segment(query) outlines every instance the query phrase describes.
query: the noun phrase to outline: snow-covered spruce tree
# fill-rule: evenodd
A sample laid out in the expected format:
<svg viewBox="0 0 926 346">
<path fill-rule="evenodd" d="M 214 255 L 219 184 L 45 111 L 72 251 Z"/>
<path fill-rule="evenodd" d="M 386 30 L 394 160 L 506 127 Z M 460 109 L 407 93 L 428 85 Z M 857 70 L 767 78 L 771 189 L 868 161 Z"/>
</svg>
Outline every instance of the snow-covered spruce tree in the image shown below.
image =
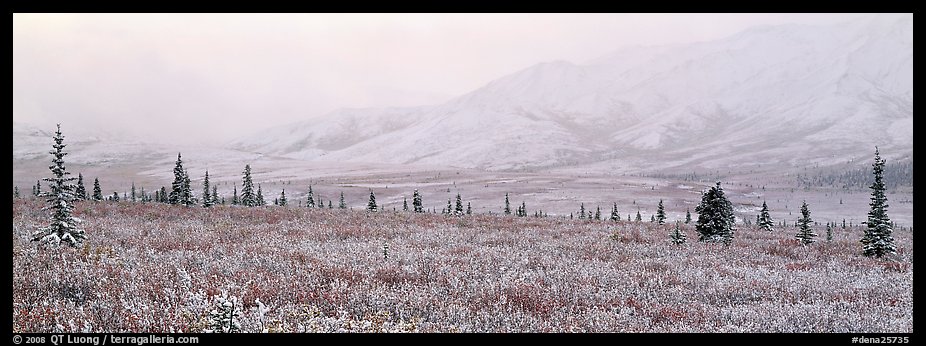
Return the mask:
<svg viewBox="0 0 926 346">
<path fill-rule="evenodd" d="M 610 218 L 611 221 L 620 221 L 621 219 L 617 208 L 616 201 L 613 205 L 613 206 Z"/>
<path fill-rule="evenodd" d="M 77 179 L 67 176 L 71 174 L 66 171 L 63 158 L 68 154 L 62 150 L 67 146 L 63 143 L 64 137 L 60 130 L 59 123 L 54 138 L 53 150 L 48 152 L 54 156 L 52 161 L 53 165 L 48 166 L 54 177 L 43 179 L 50 183 L 50 191 L 41 195 L 46 197 L 46 206 L 42 209 L 51 211 L 49 226 L 40 229 L 32 234 L 32 241 L 40 241 L 47 244 L 57 245 L 63 243 L 75 247 L 79 246 L 86 238 L 84 231 L 78 228 L 80 220 L 72 215 L 73 207 L 72 203 L 75 199 L 74 191 L 76 187 L 69 182 Z"/>
<path fill-rule="evenodd" d="M 210 194 L 210 185 L 208 169 L 205 173 L 203 184 L 203 192 L 202 207 L 207 208 L 212 207 L 217 201 L 212 198 Z"/>
<path fill-rule="evenodd" d="M 376 212 L 378 209 L 376 202 L 375 195 L 373 191 L 371 189 L 370 193 L 370 196 L 368 204 L 367 209 L 370 212 Z"/>
<path fill-rule="evenodd" d="M 110 199 L 112 200 L 110 201 L 119 202 L 120 200 L 120 198 L 118 192 L 114 191 L 113 194 Z"/>
<path fill-rule="evenodd" d="M 83 182 L 83 177 L 81 173 L 79 173 L 78 178 L 77 186 L 75 190 L 75 196 L 77 200 L 87 200 L 88 198 L 87 192 L 85 186 Z M 18 193 L 18 188 L 17 190 L 17 195 Z"/>
<path fill-rule="evenodd" d="M 887 254 L 892 254 L 896 253 L 896 246 L 892 235 L 893 227 L 887 212 L 888 207 L 887 200 L 885 193 L 885 185 L 883 181 L 883 173 L 885 160 L 881 158 L 877 147 L 876 146 L 875 160 L 873 167 L 873 171 L 874 180 L 871 186 L 870 208 L 863 237 L 860 242 L 863 248 L 863 255 L 868 256 L 881 257 Z"/>
<path fill-rule="evenodd" d="M 18 186 L 14 186 L 13 193 L 13 198 L 16 199 L 20 198 L 21 197 L 20 192 L 18 188 Z"/>
<path fill-rule="evenodd" d="M 690 209 L 686 208 L 686 215 L 685 224 L 690 224 L 691 220 L 692 222 L 690 211 Z"/>
<path fill-rule="evenodd" d="M 594 215 L 595 220 L 601 220 L 601 215 L 600 206 L 597 206 L 596 208 L 595 217 Z"/>
<path fill-rule="evenodd" d="M 758 217 L 757 223 L 760 228 L 769 231 L 773 231 L 773 221 L 770 216 L 769 211 L 767 205 L 765 201 L 763 201 L 762 208 Z"/>
<path fill-rule="evenodd" d="M 331 200 L 328 200 L 328 207 L 329 209 L 333 209 L 333 205 Z"/>
<path fill-rule="evenodd" d="M 306 199 L 306 205 L 304 205 L 308 208 L 312 208 L 316 207 L 316 202 L 314 197 L 314 193 L 311 185 L 310 184 Z"/>
<path fill-rule="evenodd" d="M 232 205 L 239 205 L 240 203 L 239 196 L 238 198 L 237 188 L 236 184 L 234 185 L 233 186 L 233 194 L 231 202 Z"/>
<path fill-rule="evenodd" d="M 702 199 L 695 212 L 699 213 L 696 229 L 699 234 L 699 241 L 714 242 L 720 242 L 729 245 L 733 238 L 735 230 L 734 225 L 735 218 L 734 217 L 732 204 L 725 196 L 720 181 L 715 185 L 702 194 Z"/>
<path fill-rule="evenodd" d="M 287 205 L 287 201 L 285 193 L 285 189 L 283 189 L 279 198 L 278 197 L 278 202 L 280 206 L 285 206 Z"/>
<path fill-rule="evenodd" d="M 524 201 L 522 201 L 522 205 L 520 206 L 521 214 L 520 216 L 522 217 L 526 217 L 527 216 L 526 205 Z"/>
<path fill-rule="evenodd" d="M 579 219 L 585 219 L 586 217 L 586 212 L 584 207 L 584 203 L 581 203 L 580 206 Z"/>
<path fill-rule="evenodd" d="M 659 225 L 663 225 L 665 223 L 665 219 L 666 219 L 664 207 L 663 200 L 661 199 L 658 204 L 655 219 Z"/>
<path fill-rule="evenodd" d="M 676 226 L 673 232 L 670 235 L 671 240 L 672 238 L 673 243 L 677 245 L 681 245 L 685 243 L 687 239 L 685 233 L 680 230 L 679 222 L 676 222 Z"/>
<path fill-rule="evenodd" d="M 829 241 L 827 242 L 832 241 L 833 237 L 832 229 L 833 231 L 833 229 L 830 223 L 827 223 L 826 234 L 826 240 Z"/>
<path fill-rule="evenodd" d="M 338 209 L 347 209 L 347 207 L 343 192 L 340 192 L 339 203 Z M 405 209 L 407 212 L 407 202 L 405 205 Z"/>
<path fill-rule="evenodd" d="M 131 190 L 130 198 L 131 202 L 135 202 L 137 201 L 136 194 L 136 188 L 134 182 L 134 180 L 131 184 Z M 208 194 L 207 195 L 208 197 Z"/>
<path fill-rule="evenodd" d="M 249 164 L 247 164 L 243 173 L 243 179 L 242 177 L 243 185 L 241 195 L 238 201 L 238 204 L 243 205 L 247 207 L 253 207 L 258 205 L 258 201 L 254 192 L 254 184 L 251 175 L 251 168 Z"/>
<path fill-rule="evenodd" d="M 262 189 L 260 184 L 258 184 L 257 195 L 256 193 L 255 201 L 257 206 L 264 206 L 266 205 L 266 201 L 262 193 Z"/>
<path fill-rule="evenodd" d="M 471 215 L 472 213 L 471 205 L 470 202 L 467 202 L 466 215 Z"/>
<path fill-rule="evenodd" d="M 636 214 L 635 221 L 638 222 L 642 222 L 642 217 L 639 210 L 638 210 Z"/>
<path fill-rule="evenodd" d="M 214 296 L 214 308 L 209 314 L 208 321 L 210 327 L 204 330 L 205 333 L 237 333 L 241 332 L 241 327 L 238 321 L 240 308 L 237 298 L 233 296 L 229 298 L 218 296 Z"/>
<path fill-rule="evenodd" d="M 166 189 L 163 185 L 160 190 L 161 200 L 162 203 L 169 203 L 168 194 Z"/>
<path fill-rule="evenodd" d="M 172 183 L 172 189 L 169 195 L 169 204 L 188 206 L 192 204 L 191 192 L 189 191 L 188 178 L 182 164 L 181 154 L 179 152 L 174 170 L 174 180 Z"/>
<path fill-rule="evenodd" d="M 448 204 L 447 202 L 446 212 L 447 214 L 451 214 L 453 213 L 452 206 L 452 201 L 449 197 L 448 199 Z"/>
<path fill-rule="evenodd" d="M 95 201 L 101 201 L 104 199 L 100 185 L 98 178 L 94 178 L 94 185 L 92 199 Z"/>
<path fill-rule="evenodd" d="M 795 237 L 800 241 L 802 245 L 806 245 L 811 244 L 816 241 L 813 239 L 818 235 L 813 232 L 811 227 L 812 221 L 808 207 L 806 201 L 804 201 L 801 208 L 801 216 L 797 222 L 799 230 Z"/>
<path fill-rule="evenodd" d="M 413 211 L 416 213 L 420 213 L 424 212 L 421 197 L 417 189 L 415 189 L 413 195 Z"/>
<path fill-rule="evenodd" d="M 43 194 L 41 188 L 41 181 L 39 180 L 37 180 L 37 182 L 33 190 L 33 194 L 37 197 L 41 197 Z"/>
<path fill-rule="evenodd" d="M 455 215 L 463 215 L 464 212 L 463 205 L 461 198 L 461 195 L 458 193 L 456 196 L 455 207 L 454 211 Z"/>
<path fill-rule="evenodd" d="M 509 198 L 509 194 L 507 192 L 505 195 L 505 201 L 504 214 L 506 215 L 510 215 L 511 213 Z"/>
<path fill-rule="evenodd" d="M 651 213 L 651 218 L 650 222 L 653 223 L 657 222 L 656 221 L 655 215 L 652 215 Z"/>
<path fill-rule="evenodd" d="M 403 211 L 407 212 L 409 210 L 407 200 L 408 199 L 403 196 Z M 342 202 L 343 200 L 343 192 L 342 194 Z"/>
</svg>

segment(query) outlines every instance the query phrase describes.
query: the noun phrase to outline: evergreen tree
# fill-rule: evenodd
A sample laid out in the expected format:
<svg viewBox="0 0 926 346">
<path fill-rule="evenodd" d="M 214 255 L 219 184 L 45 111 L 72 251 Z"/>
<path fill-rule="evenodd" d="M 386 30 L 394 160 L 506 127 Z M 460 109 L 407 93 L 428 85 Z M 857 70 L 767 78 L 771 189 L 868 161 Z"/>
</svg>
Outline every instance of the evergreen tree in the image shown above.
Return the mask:
<svg viewBox="0 0 926 346">
<path fill-rule="evenodd" d="M 218 204 L 219 202 L 219 198 L 217 192 L 217 186 L 213 184 L 212 188 L 211 201 L 213 205 Z M 222 203 L 220 203 L 224 205 L 224 199 L 223 197 Z"/>
<path fill-rule="evenodd" d="M 232 199 L 231 201 L 232 205 L 239 205 L 240 203 L 239 196 L 238 198 L 237 188 L 236 184 L 234 185 L 233 186 L 233 194 Z"/>
<path fill-rule="evenodd" d="M 467 202 L 466 214 L 469 215 L 473 214 L 472 213 L 471 206 L 470 202 Z"/>
<path fill-rule="evenodd" d="M 254 192 L 254 184 L 251 175 L 251 169 L 250 165 L 246 165 L 245 169 L 243 173 L 243 186 L 240 198 L 238 202 L 242 205 L 249 207 L 251 207 L 259 205 L 257 198 Z"/>
<path fill-rule="evenodd" d="M 872 171 L 874 176 L 874 180 L 871 186 L 870 208 L 863 237 L 860 241 L 863 247 L 863 252 L 865 256 L 870 256 L 881 257 L 887 254 L 892 254 L 896 253 L 896 247 L 892 234 L 892 223 L 889 218 L 887 212 L 888 207 L 883 178 L 885 160 L 881 158 L 877 147 L 876 146 L 875 160 Z"/>
<path fill-rule="evenodd" d="M 811 228 L 812 220 L 810 216 L 810 212 L 807 205 L 806 201 L 802 203 L 801 212 L 802 217 L 798 219 L 797 224 L 799 227 L 799 231 L 795 237 L 800 241 L 802 245 L 807 245 L 812 243 L 816 240 L 813 239 L 818 235 L 813 232 Z"/>
<path fill-rule="evenodd" d="M 651 223 L 655 223 L 656 221 L 655 215 L 652 215 L 651 213 Z"/>
<path fill-rule="evenodd" d="M 370 196 L 368 204 L 367 209 L 370 212 L 377 212 L 378 206 L 377 208 L 376 199 L 373 191 L 371 190 L 370 192 Z"/>
<path fill-rule="evenodd" d="M 461 198 L 461 195 L 458 193 L 456 196 L 455 207 L 454 211 L 456 215 L 463 215 L 464 212 L 463 205 Z"/>
<path fill-rule="evenodd" d="M 642 221 L 642 217 L 639 210 L 638 210 L 636 214 L 635 220 L 636 222 L 640 222 Z"/>
<path fill-rule="evenodd" d="M 525 217 L 527 216 L 526 207 L 524 200 L 523 202 L 522 200 L 522 204 L 520 207 L 521 211 L 520 216 Z"/>
<path fill-rule="evenodd" d="M 672 239 L 673 243 L 677 245 L 681 245 L 685 243 L 687 239 L 685 233 L 681 231 L 679 226 L 679 222 L 676 222 L 676 226 L 674 230 L 670 235 L 671 240 Z"/>
<path fill-rule="evenodd" d="M 203 185 L 203 194 L 202 207 L 207 208 L 212 207 L 216 201 L 211 198 L 210 193 L 210 186 L 208 170 L 205 173 Z"/>
<path fill-rule="evenodd" d="M 415 189 L 413 195 L 413 208 L 415 213 L 420 213 L 424 212 L 421 197 L 417 189 Z"/>
<path fill-rule="evenodd" d="M 696 225 L 696 229 L 699 234 L 699 241 L 720 242 L 729 245 L 733 238 L 735 230 L 734 225 L 735 217 L 733 213 L 732 203 L 725 196 L 720 182 L 717 182 L 716 186 L 712 187 L 703 194 L 701 203 L 695 208 L 699 215 Z"/>
<path fill-rule="evenodd" d="M 101 201 L 104 199 L 102 193 L 102 192 L 98 178 L 94 178 L 94 185 L 92 199 L 95 201 Z"/>
<path fill-rule="evenodd" d="M 43 195 L 41 189 L 41 183 L 38 179 L 34 189 L 34 195 L 37 197 L 39 197 Z"/>
<path fill-rule="evenodd" d="M 692 221 L 691 217 L 690 210 L 689 208 L 686 208 L 686 215 L 685 224 L 690 224 L 691 220 Z"/>
<path fill-rule="evenodd" d="M 83 181 L 83 177 L 81 173 L 79 173 L 78 178 L 77 186 L 75 192 L 75 196 L 77 200 L 87 200 L 88 198 L 87 192 L 84 185 Z M 18 197 L 18 187 L 16 190 Z"/>
<path fill-rule="evenodd" d="M 659 225 L 663 225 L 665 222 L 666 217 L 665 214 L 663 200 L 660 200 L 657 207 L 657 211 L 656 213 L 655 220 Z"/>
<path fill-rule="evenodd" d="M 509 196 L 507 192 L 505 195 L 505 201 L 504 214 L 506 215 L 510 215 L 511 213 L 509 198 Z"/>
<path fill-rule="evenodd" d="M 328 200 L 328 207 L 329 209 L 333 209 L 333 205 L 331 200 Z"/>
<path fill-rule="evenodd" d="M 610 218 L 611 221 L 620 221 L 621 219 L 617 208 L 616 201 L 613 205 L 613 206 Z"/>
<path fill-rule="evenodd" d="M 166 192 L 166 187 L 162 186 L 160 190 L 160 194 L 161 198 L 160 202 L 163 203 L 167 203 L 169 202 L 168 197 L 167 190 Z"/>
<path fill-rule="evenodd" d="M 826 239 L 828 242 L 833 240 L 833 234 L 832 232 L 833 230 L 831 225 L 829 224 L 831 223 L 827 223 L 826 234 Z"/>
<path fill-rule="evenodd" d="M 309 188 L 306 201 L 306 207 L 311 208 L 317 207 L 316 206 L 316 201 L 315 203 L 314 193 L 311 185 L 310 184 Z"/>
<path fill-rule="evenodd" d="M 120 196 L 119 198 L 118 192 L 115 192 L 114 190 L 112 197 L 111 195 L 111 200 L 115 202 L 119 202 L 120 200 Z"/>
<path fill-rule="evenodd" d="M 258 188 L 255 200 L 257 206 L 264 206 L 266 205 L 266 201 L 262 193 L 262 189 L 260 184 L 258 184 Z"/>
<path fill-rule="evenodd" d="M 169 203 L 176 205 L 191 206 L 193 203 L 191 190 L 190 192 L 189 180 L 188 176 L 182 165 L 182 161 L 180 153 L 178 153 L 178 157 L 174 169 L 174 180 L 172 184 L 172 189 L 169 196 Z"/>
<path fill-rule="evenodd" d="M 51 145 L 54 150 L 48 152 L 53 155 L 52 165 L 48 167 L 54 177 L 43 179 L 50 183 L 50 191 L 41 195 L 47 197 L 45 210 L 51 210 L 49 226 L 41 228 L 32 235 L 32 240 L 56 245 L 62 243 L 75 247 L 79 246 L 82 241 L 86 239 L 84 231 L 78 228 L 80 221 L 72 215 L 76 187 L 70 182 L 75 180 L 66 169 L 63 158 L 68 154 L 63 149 L 67 146 L 63 143 L 64 137 L 60 130 L 60 124 L 58 124 L 56 132 L 53 138 L 55 144 Z"/>
<path fill-rule="evenodd" d="M 134 180 L 131 185 L 131 190 L 130 198 L 131 202 L 135 202 L 137 201 L 136 194 L 136 188 L 134 182 Z M 208 194 L 207 195 L 208 197 Z"/>
<path fill-rule="evenodd" d="M 452 200 L 448 198 L 448 204 L 447 202 L 446 212 L 447 214 L 451 214 L 453 213 L 452 204 Z"/>
<path fill-rule="evenodd" d="M 18 186 L 14 186 L 14 190 L 13 197 L 17 199 L 21 197 L 20 194 L 20 190 L 19 192 Z"/>
<path fill-rule="evenodd" d="M 281 206 L 285 206 L 287 205 L 287 201 L 285 193 L 285 189 L 283 189 L 279 198 L 278 199 L 279 205 Z"/>
<path fill-rule="evenodd" d="M 759 215 L 757 221 L 758 226 L 762 229 L 769 231 L 773 231 L 773 221 L 770 216 L 768 208 L 766 202 L 764 201 Z"/>
<path fill-rule="evenodd" d="M 347 207 L 343 192 L 340 192 L 339 203 L 339 209 L 346 209 Z M 405 209 L 407 212 L 407 202 L 405 205 Z"/>
<path fill-rule="evenodd" d="M 581 203 L 580 206 L 580 210 L 579 217 L 577 218 L 581 219 L 585 219 L 586 217 L 586 212 L 584 207 L 584 203 Z"/>
<path fill-rule="evenodd" d="M 403 195 L 403 211 L 407 212 L 409 210 L 407 202 L 407 197 L 406 199 Z M 342 194 L 342 200 L 343 198 L 343 192 Z"/>
<path fill-rule="evenodd" d="M 594 218 L 596 219 L 594 220 L 601 220 L 601 217 L 600 206 L 597 206 Z"/>
</svg>

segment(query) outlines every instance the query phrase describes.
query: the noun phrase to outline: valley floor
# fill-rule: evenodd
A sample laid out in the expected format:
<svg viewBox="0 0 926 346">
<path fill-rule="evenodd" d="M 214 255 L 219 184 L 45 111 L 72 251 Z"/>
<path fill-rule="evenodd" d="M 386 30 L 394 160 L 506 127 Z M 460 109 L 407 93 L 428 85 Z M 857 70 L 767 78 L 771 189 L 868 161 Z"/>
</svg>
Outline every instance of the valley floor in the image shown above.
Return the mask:
<svg viewBox="0 0 926 346">
<path fill-rule="evenodd" d="M 249 208 L 220 206 L 210 210 L 141 203 L 79 202 L 75 211 L 90 239 L 81 249 L 44 249 L 29 241 L 30 233 L 47 222 L 40 203 L 30 197 L 13 201 L 13 332 L 125 331 L 130 332 L 199 332 L 209 328 L 208 317 L 220 296 L 235 297 L 242 331 L 344 331 L 493 332 L 497 331 L 710 332 L 913 332 L 913 247 L 911 230 L 895 231 L 899 253 L 893 259 L 873 259 L 860 256 L 860 227 L 836 228 L 832 241 L 825 241 L 825 229 L 817 227 L 818 242 L 803 248 L 794 241 L 795 229 L 789 227 L 767 232 L 741 225 L 731 246 L 698 243 L 692 226 L 682 226 L 690 242 L 680 247 L 669 242 L 670 226 L 640 223 L 481 215 L 459 217 L 399 212 L 370 213 L 363 211 L 271 207 Z"/>
</svg>

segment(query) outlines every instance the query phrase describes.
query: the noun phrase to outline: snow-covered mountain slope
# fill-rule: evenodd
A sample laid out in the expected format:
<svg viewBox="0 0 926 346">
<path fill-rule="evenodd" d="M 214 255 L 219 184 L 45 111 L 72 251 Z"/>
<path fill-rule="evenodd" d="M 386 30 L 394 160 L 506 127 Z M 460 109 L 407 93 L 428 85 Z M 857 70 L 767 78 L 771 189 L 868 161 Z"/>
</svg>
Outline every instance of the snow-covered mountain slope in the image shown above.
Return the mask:
<svg viewBox="0 0 926 346">
<path fill-rule="evenodd" d="M 232 143 L 235 148 L 302 159 L 394 163 L 420 163 L 498 169 L 587 165 L 609 169 L 723 168 L 756 164 L 786 165 L 835 164 L 870 156 L 876 144 L 887 154 L 912 155 L 913 89 L 913 38 L 912 15 L 876 15 L 837 25 L 825 26 L 786 25 L 757 27 L 721 40 L 683 45 L 627 48 L 581 65 L 560 61 L 539 64 L 499 79 L 441 105 L 406 108 L 344 110 L 288 126 L 271 129 Z"/>
</svg>

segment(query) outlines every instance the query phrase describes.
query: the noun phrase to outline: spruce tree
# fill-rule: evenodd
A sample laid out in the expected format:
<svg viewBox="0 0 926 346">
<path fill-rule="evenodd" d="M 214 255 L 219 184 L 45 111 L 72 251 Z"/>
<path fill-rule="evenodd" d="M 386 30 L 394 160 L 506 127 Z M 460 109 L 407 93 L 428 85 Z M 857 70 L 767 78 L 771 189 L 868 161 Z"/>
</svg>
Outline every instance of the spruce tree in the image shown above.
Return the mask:
<svg viewBox="0 0 926 346">
<path fill-rule="evenodd" d="M 77 186 L 75 192 L 75 196 L 77 200 L 87 200 L 88 198 L 87 192 L 84 185 L 83 181 L 83 177 L 81 173 L 79 173 L 78 177 Z M 18 187 L 17 189 L 17 197 L 18 195 Z"/>
<path fill-rule="evenodd" d="M 234 185 L 233 186 L 233 194 L 232 199 L 231 201 L 232 205 L 239 205 L 240 203 L 239 196 L 238 198 L 237 188 L 236 184 Z"/>
<path fill-rule="evenodd" d="M 178 157 L 174 169 L 174 180 L 172 184 L 172 189 L 169 195 L 169 204 L 189 206 L 192 204 L 192 197 L 189 188 L 189 182 L 187 174 L 182 165 L 181 153 L 178 153 Z"/>
<path fill-rule="evenodd" d="M 53 155 L 52 165 L 48 167 L 54 177 L 43 179 L 50 183 L 50 191 L 41 195 L 46 197 L 46 207 L 42 210 L 51 210 L 50 226 L 41 228 L 32 235 L 32 241 L 39 241 L 49 244 L 57 245 L 63 243 L 75 247 L 79 246 L 86 238 L 85 232 L 77 227 L 81 221 L 72 215 L 75 196 L 74 191 L 76 187 L 70 182 L 75 180 L 66 169 L 63 158 L 68 154 L 63 149 L 67 146 L 63 143 L 64 137 L 60 130 L 60 124 L 58 124 L 56 132 L 53 138 L 55 144 L 51 145 L 54 150 L 48 152 Z"/>
<path fill-rule="evenodd" d="M 287 201 L 285 193 L 285 189 L 283 189 L 279 198 L 278 197 L 278 202 L 280 206 L 285 206 L 287 205 Z"/>
<path fill-rule="evenodd" d="M 860 242 L 862 244 L 864 256 L 868 256 L 881 257 L 887 254 L 892 254 L 896 253 L 896 246 L 892 234 L 892 223 L 889 218 L 887 212 L 888 207 L 887 200 L 885 193 L 885 185 L 883 181 L 883 172 L 885 160 L 881 158 L 877 146 L 876 148 L 875 159 L 872 172 L 873 172 L 874 180 L 871 186 L 870 208 L 863 237 Z"/>
<path fill-rule="evenodd" d="M 307 194 L 306 203 L 306 207 L 308 208 L 312 208 L 316 207 L 316 201 L 315 203 L 314 193 L 311 185 L 310 184 L 309 189 Z"/>
<path fill-rule="evenodd" d="M 600 206 L 597 206 L 594 218 L 596 219 L 594 220 L 601 220 L 601 217 Z"/>
<path fill-rule="evenodd" d="M 586 217 L 586 212 L 584 207 L 584 203 L 581 203 L 580 206 L 579 219 L 585 219 Z"/>
<path fill-rule="evenodd" d="M 136 188 L 134 182 L 134 180 L 131 184 L 131 190 L 130 198 L 131 202 L 135 202 L 137 201 L 136 194 Z M 208 197 L 208 194 L 207 195 Z"/>
<path fill-rule="evenodd" d="M 504 214 L 506 215 L 510 215 L 511 213 L 509 198 L 509 196 L 507 192 L 505 195 L 505 201 Z"/>
<path fill-rule="evenodd" d="M 692 221 L 691 217 L 690 210 L 689 208 L 686 208 L 686 215 L 685 224 L 690 224 L 691 220 Z"/>
<path fill-rule="evenodd" d="M 210 188 L 209 175 L 208 170 L 205 173 L 203 184 L 203 192 L 202 207 L 207 208 L 211 207 L 217 202 L 213 200 L 210 195 Z"/>
<path fill-rule="evenodd" d="M 166 190 L 166 187 L 162 186 L 160 190 L 161 201 L 159 202 L 164 203 L 169 203 L 168 196 L 168 194 Z"/>
<path fill-rule="evenodd" d="M 469 215 L 473 214 L 472 213 L 471 206 L 470 202 L 467 202 L 466 214 Z"/>
<path fill-rule="evenodd" d="M 218 204 L 219 202 L 219 198 L 217 192 L 217 186 L 213 184 L 212 188 L 211 201 L 213 205 Z M 222 203 L 223 205 L 224 203 L 224 197 Z"/>
<path fill-rule="evenodd" d="M 638 222 L 642 222 L 642 217 L 639 210 L 638 210 L 636 214 L 635 221 Z"/>
<path fill-rule="evenodd" d="M 243 183 L 243 187 L 239 201 L 239 204 L 249 207 L 257 206 L 258 202 L 257 198 L 254 192 L 254 186 L 253 181 L 251 175 L 251 168 L 249 164 L 245 168 L 242 179 Z"/>
<path fill-rule="evenodd" d="M 681 231 L 679 226 L 679 222 L 676 222 L 676 226 L 674 230 L 670 235 L 671 240 L 672 239 L 673 243 L 677 245 L 681 245 L 685 243 L 687 239 L 685 233 Z"/>
<path fill-rule="evenodd" d="M 725 196 L 720 182 L 717 182 L 716 186 L 712 187 L 703 193 L 701 202 L 696 208 L 696 212 L 699 213 L 696 229 L 699 234 L 699 241 L 716 242 L 721 242 L 727 245 L 731 243 L 735 232 L 734 225 L 735 217 L 733 213 L 732 203 Z"/>
<path fill-rule="evenodd" d="M 111 200 L 115 202 L 119 202 L 120 200 L 120 196 L 119 198 L 118 192 L 114 191 L 112 197 L 111 195 Z"/>
<path fill-rule="evenodd" d="M 424 212 L 421 197 L 417 189 L 415 189 L 413 195 L 413 208 L 415 213 L 420 213 Z"/>
<path fill-rule="evenodd" d="M 262 193 L 262 189 L 260 184 L 258 184 L 258 188 L 255 200 L 257 206 L 264 206 L 266 205 L 266 201 Z"/>
<path fill-rule="evenodd" d="M 826 239 L 828 242 L 833 240 L 833 234 L 832 232 L 833 230 L 831 225 L 829 224 L 831 223 L 827 223 L 826 234 Z"/>
<path fill-rule="evenodd" d="M 525 217 L 527 216 L 526 207 L 525 203 L 526 202 L 522 201 L 522 205 L 520 207 L 521 211 L 521 215 L 519 216 Z"/>
<path fill-rule="evenodd" d="M 651 213 L 651 221 L 649 222 L 654 223 L 656 222 L 656 220 L 655 215 L 652 215 Z"/>
<path fill-rule="evenodd" d="M 447 214 L 451 214 L 453 213 L 452 204 L 452 200 L 448 198 L 448 204 L 447 202 L 446 212 Z"/>
<path fill-rule="evenodd" d="M 328 207 L 329 209 L 333 209 L 333 205 L 331 200 L 328 200 Z"/>
<path fill-rule="evenodd" d="M 757 223 L 760 228 L 769 231 L 773 231 L 773 221 L 770 216 L 769 211 L 767 205 L 765 201 L 763 201 L 762 208 L 758 217 Z"/>
<path fill-rule="evenodd" d="M 407 198 L 403 196 L 403 211 L 407 212 L 409 210 L 407 200 Z M 343 192 L 342 194 L 342 201 L 343 199 Z"/>
<path fill-rule="evenodd" d="M 613 206 L 610 218 L 611 221 L 620 221 L 621 219 L 617 208 L 616 201 L 613 205 Z"/>
<path fill-rule="evenodd" d="M 665 222 L 666 217 L 665 214 L 663 200 L 660 200 L 657 207 L 657 210 L 655 219 L 659 225 L 663 225 Z"/>
<path fill-rule="evenodd" d="M 370 194 L 370 196 L 368 204 L 367 209 L 370 212 L 376 212 L 378 208 L 376 203 L 376 199 L 373 191 L 371 189 Z"/>
<path fill-rule="evenodd" d="M 807 245 L 812 243 L 816 240 L 813 239 L 818 235 L 813 232 L 811 227 L 812 221 L 808 207 L 806 201 L 804 201 L 801 208 L 801 216 L 798 220 L 797 223 L 799 227 L 799 231 L 795 237 L 800 241 L 802 245 Z"/>
<path fill-rule="evenodd" d="M 458 193 L 456 196 L 455 207 L 454 211 L 455 215 L 463 215 L 464 212 L 463 205 L 461 198 L 461 195 Z"/>
<path fill-rule="evenodd" d="M 40 197 L 44 195 L 43 194 L 41 188 L 41 181 L 39 180 L 38 179 L 34 189 L 34 194 L 36 197 Z"/>
<path fill-rule="evenodd" d="M 94 178 L 94 185 L 92 199 L 95 201 L 101 201 L 104 199 L 98 178 Z"/>
<path fill-rule="evenodd" d="M 20 190 L 19 192 L 18 186 L 14 186 L 13 197 L 17 199 L 21 197 L 20 194 Z"/>
<path fill-rule="evenodd" d="M 347 207 L 345 199 L 343 192 L 340 192 L 339 203 L 339 209 L 346 209 Z M 407 212 L 407 204 L 405 204 L 405 209 Z"/>
</svg>

